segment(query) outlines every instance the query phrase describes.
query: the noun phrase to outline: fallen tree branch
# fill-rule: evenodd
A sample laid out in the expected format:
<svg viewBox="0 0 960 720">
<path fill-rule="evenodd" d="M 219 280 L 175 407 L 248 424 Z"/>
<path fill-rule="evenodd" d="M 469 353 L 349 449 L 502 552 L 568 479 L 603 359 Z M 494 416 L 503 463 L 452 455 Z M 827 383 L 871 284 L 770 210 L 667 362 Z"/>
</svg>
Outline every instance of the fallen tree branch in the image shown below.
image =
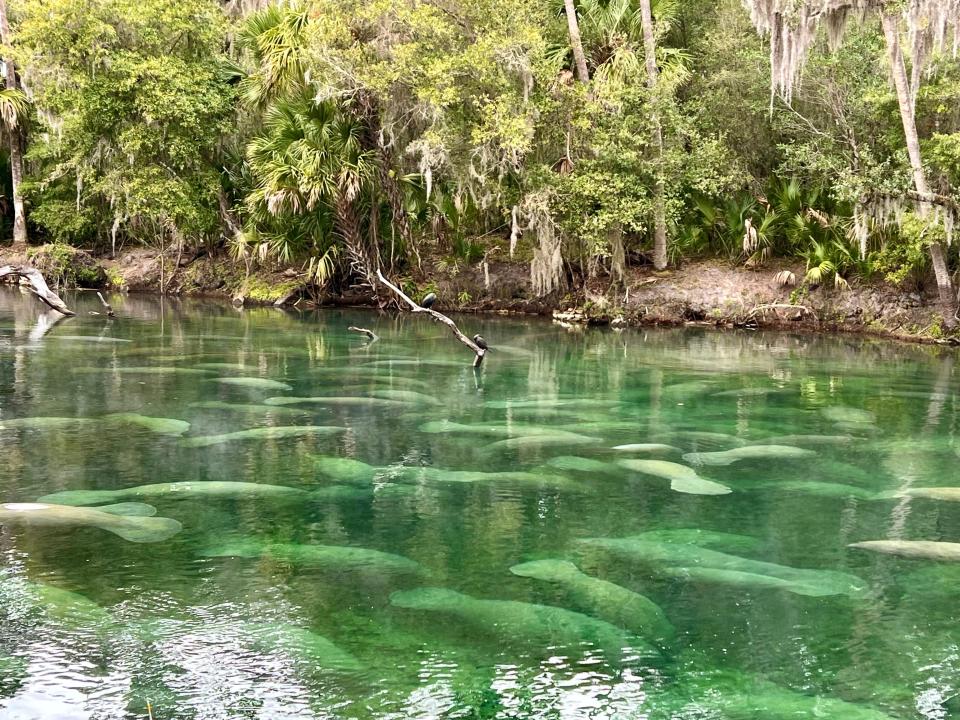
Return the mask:
<svg viewBox="0 0 960 720">
<path fill-rule="evenodd" d="M 26 280 L 30 291 L 50 307 L 64 315 L 71 316 L 75 315 L 57 295 L 50 290 L 41 273 L 35 268 L 28 266 L 6 266 L 0 267 L 0 278 L 15 275 Z"/>
<path fill-rule="evenodd" d="M 474 368 L 480 367 L 486 354 L 486 350 L 461 332 L 453 320 L 437 311 L 422 307 L 410 298 L 397 287 L 386 279 L 378 267 L 376 273 L 378 280 L 409 305 L 411 312 L 428 314 L 436 321 L 447 325 L 458 340 L 472 350 L 475 355 Z"/>
<path fill-rule="evenodd" d="M 380 339 L 378 335 L 369 329 L 358 327 L 353 326 L 349 326 L 348 329 L 350 331 L 362 334 L 368 337 L 371 342 L 375 342 Z"/>
<path fill-rule="evenodd" d="M 931 192 L 923 193 L 912 190 L 907 190 L 901 194 L 897 194 L 886 192 L 876 192 L 871 195 L 866 195 L 860 198 L 860 203 L 865 206 L 872 200 L 879 198 L 898 200 L 906 199 L 916 203 L 941 206 L 954 213 L 960 213 L 960 202 L 950 196 Z"/>
<path fill-rule="evenodd" d="M 111 305 L 106 301 L 101 293 L 97 291 L 97 295 L 104 307 L 106 311 L 106 315 L 111 318 L 115 317 L 115 313 Z"/>
</svg>

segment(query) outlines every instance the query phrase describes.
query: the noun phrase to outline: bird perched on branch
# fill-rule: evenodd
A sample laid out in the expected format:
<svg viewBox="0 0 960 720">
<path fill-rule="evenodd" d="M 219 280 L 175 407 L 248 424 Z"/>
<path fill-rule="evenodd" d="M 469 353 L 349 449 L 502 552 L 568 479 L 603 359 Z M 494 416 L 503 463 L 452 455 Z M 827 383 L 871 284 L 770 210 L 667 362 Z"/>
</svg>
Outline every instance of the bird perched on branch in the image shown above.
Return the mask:
<svg viewBox="0 0 960 720">
<path fill-rule="evenodd" d="M 437 299 L 436 293 L 428 293 L 422 300 L 420 304 L 424 308 L 429 309 L 433 306 Z"/>
<path fill-rule="evenodd" d="M 473 336 L 473 342 L 480 348 L 484 350 L 488 350 L 488 345 L 484 338 L 481 335 L 477 334 Z"/>
</svg>

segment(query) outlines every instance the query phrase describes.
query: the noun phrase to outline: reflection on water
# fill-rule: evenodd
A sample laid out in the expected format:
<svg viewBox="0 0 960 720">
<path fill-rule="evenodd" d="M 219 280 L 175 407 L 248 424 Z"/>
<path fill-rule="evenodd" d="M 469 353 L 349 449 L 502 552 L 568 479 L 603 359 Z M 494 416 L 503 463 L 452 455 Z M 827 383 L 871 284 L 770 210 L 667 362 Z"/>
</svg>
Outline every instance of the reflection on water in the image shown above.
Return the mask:
<svg viewBox="0 0 960 720">
<path fill-rule="evenodd" d="M 112 299 L 120 318 L 96 317 L 96 296 L 70 298 L 81 315 L 62 321 L 25 295 L 0 293 L 0 504 L 0 572 L 0 718 L 146 718 L 148 701 L 156 718 L 846 718 L 960 718 L 960 640 L 956 594 L 960 565 L 903 556 L 907 544 L 886 544 L 893 556 L 847 546 L 869 540 L 960 541 L 960 503 L 955 502 L 958 408 L 952 353 L 853 338 L 694 331 L 566 331 L 538 320 L 462 319 L 494 347 L 480 373 L 445 329 L 419 318 L 332 310 L 302 314 L 137 296 Z M 374 344 L 346 328 L 368 326 L 382 337 Z M 68 508 L 36 513 L 37 498 Z M 100 507 L 99 514 L 68 512 L 86 504 Z"/>
</svg>

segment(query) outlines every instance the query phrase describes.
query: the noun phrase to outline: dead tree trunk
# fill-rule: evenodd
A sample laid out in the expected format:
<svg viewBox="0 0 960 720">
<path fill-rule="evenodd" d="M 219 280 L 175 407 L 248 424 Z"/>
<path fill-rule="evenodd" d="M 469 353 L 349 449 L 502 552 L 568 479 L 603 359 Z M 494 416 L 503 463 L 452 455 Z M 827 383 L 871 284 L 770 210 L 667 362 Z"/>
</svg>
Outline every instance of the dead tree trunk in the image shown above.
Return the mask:
<svg viewBox="0 0 960 720">
<path fill-rule="evenodd" d="M 26 279 L 31 292 L 50 307 L 64 315 L 71 316 L 75 315 L 58 296 L 49 289 L 41 273 L 34 268 L 27 266 L 8 266 L 0 267 L 0 279 L 13 275 Z"/>
<path fill-rule="evenodd" d="M 480 368 L 488 348 L 482 347 L 462 333 L 452 319 L 434 310 L 420 306 L 395 285 L 388 281 L 378 268 L 376 275 L 380 282 L 392 291 L 407 304 L 413 313 L 425 313 L 432 317 L 435 321 L 443 323 L 449 327 L 457 339 L 469 348 L 475 353 L 474 368 Z"/>
</svg>

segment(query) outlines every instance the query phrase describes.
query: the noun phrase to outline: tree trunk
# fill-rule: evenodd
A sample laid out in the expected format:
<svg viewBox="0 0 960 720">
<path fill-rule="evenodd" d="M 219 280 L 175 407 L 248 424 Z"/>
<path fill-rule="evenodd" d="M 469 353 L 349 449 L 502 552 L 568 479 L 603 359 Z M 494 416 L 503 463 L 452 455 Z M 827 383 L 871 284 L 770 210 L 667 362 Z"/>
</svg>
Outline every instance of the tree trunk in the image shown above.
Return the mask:
<svg viewBox="0 0 960 720">
<path fill-rule="evenodd" d="M 23 174 L 23 146 L 22 121 L 13 126 L 8 128 L 10 144 L 10 154 L 14 216 L 13 248 L 20 250 L 25 250 L 27 241 L 24 205 L 21 189 Z M 6 0 L 0 0 L 0 40 L 5 46 L 9 46 L 11 42 L 7 13 Z M 3 58 L 6 72 L 6 87 L 11 90 L 18 90 L 18 84 L 14 62 L 9 58 Z"/>
<path fill-rule="evenodd" d="M 360 223 L 354 203 L 342 193 L 339 193 L 335 203 L 335 213 L 337 230 L 343 239 L 347 257 L 352 271 L 361 281 L 375 289 L 376 285 L 367 252 L 364 246 Z"/>
<path fill-rule="evenodd" d="M 577 77 L 580 82 L 585 83 L 589 82 L 589 72 L 583 47 L 580 34 L 576 8 L 573 0 L 564 0 L 565 13 L 567 17 L 568 31 L 575 62 Z"/>
<path fill-rule="evenodd" d="M 897 16 L 884 13 L 882 17 L 882 24 L 904 132 L 916 191 L 924 196 L 930 194 L 924 170 L 915 118 L 913 96 L 907 75 L 899 38 L 899 20 Z M 951 328 L 955 323 L 954 291 L 942 243 L 934 242 L 929 245 L 929 251 L 937 282 L 939 301 L 945 322 Z"/>
<path fill-rule="evenodd" d="M 656 162 L 657 176 L 654 191 L 654 266 L 658 271 L 667 268 L 667 241 L 665 207 L 665 188 L 662 174 L 664 146 L 659 112 L 658 83 L 658 69 L 656 59 L 656 44 L 650 0 L 640 0 L 647 81 L 651 94 L 652 111 L 651 118 L 654 128 L 653 134 L 654 146 L 657 156 Z"/>
<path fill-rule="evenodd" d="M 358 97 L 358 109 L 366 127 L 364 146 L 368 149 L 377 151 L 377 179 L 391 211 L 393 229 L 404 242 L 407 253 L 412 256 L 420 268 L 421 258 L 406 210 L 404 194 L 395 173 L 392 150 L 384 140 L 380 119 L 379 105 L 376 98 L 370 92 L 361 92 Z M 391 251 L 391 265 L 394 256 Z"/>
</svg>

